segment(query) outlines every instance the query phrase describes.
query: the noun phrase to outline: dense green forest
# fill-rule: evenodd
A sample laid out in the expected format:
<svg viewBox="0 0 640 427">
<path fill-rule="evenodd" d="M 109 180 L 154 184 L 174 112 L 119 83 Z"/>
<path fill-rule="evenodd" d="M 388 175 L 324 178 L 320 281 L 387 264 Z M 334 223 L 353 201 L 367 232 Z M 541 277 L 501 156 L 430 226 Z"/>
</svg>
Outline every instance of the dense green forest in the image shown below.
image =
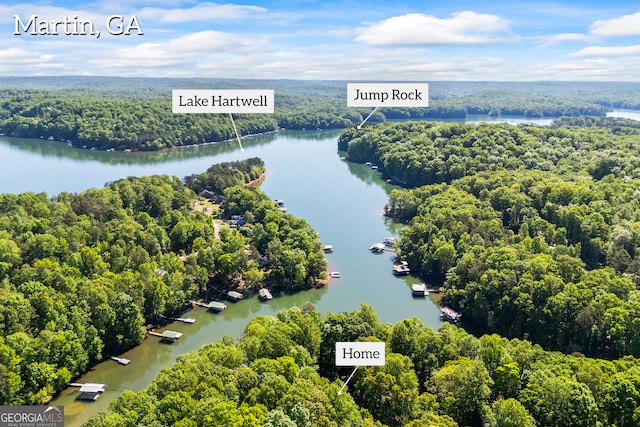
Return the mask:
<svg viewBox="0 0 640 427">
<path fill-rule="evenodd" d="M 259 316 L 249 323 L 242 338 L 236 343 L 228 337 L 181 356 L 173 367 L 163 370 L 148 389 L 138 392 L 124 391 L 110 406 L 110 410 L 95 416 L 87 422 L 87 427 L 134 426 L 316 427 L 369 426 L 452 427 L 459 426 L 604 426 L 633 427 L 640 423 L 640 362 L 632 358 L 610 361 L 545 351 L 528 341 L 489 335 L 476 338 L 459 328 L 447 324 L 437 333 L 414 318 L 400 321 L 393 325 L 379 323 L 375 311 L 365 305 L 351 313 L 319 315 L 311 305 L 302 308 L 292 307 L 275 317 Z M 353 368 L 336 368 L 335 363 L 335 342 L 380 341 L 387 343 L 385 366 L 359 367 L 343 393 L 338 393 Z"/>
<path fill-rule="evenodd" d="M 238 343 L 228 338 L 181 357 L 175 367 L 163 371 L 146 391 L 122 393 L 108 412 L 91 419 L 89 426 L 394 426 L 635 426 L 640 424 L 640 188 L 640 124 L 634 120 L 604 118 L 610 108 L 640 108 L 638 86 L 625 83 L 533 83 L 435 82 L 429 86 L 432 106 L 426 109 L 378 109 L 363 129 L 354 128 L 373 110 L 346 108 L 346 82 L 329 82 L 89 78 L 0 78 L 0 134 L 67 141 L 80 148 L 154 150 L 231 139 L 234 135 L 228 115 L 172 115 L 169 96 L 173 88 L 275 88 L 276 112 L 272 115 L 239 115 L 235 120 L 242 135 L 291 129 L 346 128 L 337 144 L 352 161 L 377 163 L 384 177 L 407 187 L 391 192 L 386 215 L 407 224 L 396 246 L 417 277 L 444 289 L 443 303 L 463 312 L 465 321 L 490 334 L 477 338 L 448 324 L 436 333 L 413 318 L 385 326 L 367 305 L 352 313 L 320 315 L 309 305 L 251 321 Z M 259 179 L 266 168 L 256 158 L 211 166 L 206 172 L 185 177 L 130 177 L 79 194 L 0 194 L 0 405 L 45 404 L 71 380 L 105 357 L 140 344 L 147 325 L 184 312 L 192 299 L 221 299 L 225 290 L 238 289 L 250 296 L 262 286 L 290 293 L 322 284 L 328 268 L 318 236 L 304 220 L 288 215 L 255 186 L 246 184 Z M 385 366 L 359 368 L 343 394 L 338 393 L 352 370 L 335 367 L 335 341 L 382 340 L 388 344 Z M 550 127 L 423 122 L 381 123 L 388 120 L 461 118 L 469 114 L 559 117 Z M 214 203 L 196 195 L 204 189 L 216 194 Z"/>
<path fill-rule="evenodd" d="M 305 221 L 281 212 L 276 204 L 257 188 L 243 185 L 264 173 L 263 161 L 254 159 L 211 166 L 207 172 L 187 178 L 187 182 L 205 184 L 222 196 L 222 207 L 208 203 L 175 176 L 131 177 L 114 182 L 101 189 L 91 189 L 78 194 L 62 193 L 52 198 L 43 193 L 0 194 L 0 403 L 4 405 L 44 404 L 68 382 L 107 355 L 117 354 L 140 343 L 144 337 L 146 324 L 157 322 L 161 315 L 175 316 L 186 309 L 191 298 L 219 299 L 222 291 L 236 288 L 249 293 L 267 285 L 275 290 L 294 291 L 308 288 L 325 279 L 327 266 L 318 236 Z M 240 214 L 246 223 L 238 228 L 232 228 L 226 219 Z"/>
<path fill-rule="evenodd" d="M 69 141 L 78 148 L 152 150 L 229 140 L 236 135 L 228 115 L 210 114 L 172 114 L 171 109 L 171 88 L 272 88 L 276 91 L 275 114 L 242 114 L 235 118 L 240 135 L 250 135 L 274 131 L 280 128 L 301 129 L 321 129 L 342 128 L 361 123 L 372 109 L 346 107 L 346 82 L 257 81 L 245 80 L 76 78 L 65 81 L 44 78 L 0 79 L 4 84 L 0 94 L 0 132 L 8 136 Z M 459 119 L 473 113 L 490 116 L 517 115 L 532 117 L 586 116 L 603 116 L 611 108 L 640 108 L 640 95 L 636 87 L 621 83 L 588 84 L 530 83 L 518 86 L 510 83 L 482 83 L 436 82 L 430 85 L 431 107 L 415 109 L 406 108 L 380 109 L 369 118 L 369 122 L 405 119 Z M 592 95 L 584 96 L 586 90 Z"/>
<path fill-rule="evenodd" d="M 638 123 L 630 120 L 595 118 L 562 118 L 549 127 L 496 124 L 469 125 L 426 122 L 376 125 L 361 130 L 351 129 L 344 132 L 339 143 L 353 160 L 378 162 L 385 173 L 416 188 L 392 191 L 386 211 L 389 216 L 411 224 L 403 230 L 398 246 L 401 255 L 419 276 L 445 288 L 445 302 L 462 311 L 467 319 L 490 331 L 509 337 L 525 337 L 550 349 L 616 359 L 625 355 L 640 356 L 640 200 L 640 144 Z"/>
</svg>

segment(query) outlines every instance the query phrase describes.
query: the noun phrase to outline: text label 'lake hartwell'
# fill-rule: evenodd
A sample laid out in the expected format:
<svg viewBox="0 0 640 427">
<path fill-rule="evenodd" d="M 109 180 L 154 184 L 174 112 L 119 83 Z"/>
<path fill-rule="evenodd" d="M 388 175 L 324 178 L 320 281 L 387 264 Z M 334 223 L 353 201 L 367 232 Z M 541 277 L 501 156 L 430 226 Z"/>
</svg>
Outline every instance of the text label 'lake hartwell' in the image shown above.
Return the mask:
<svg viewBox="0 0 640 427">
<path fill-rule="evenodd" d="M 175 113 L 274 113 L 274 90 L 172 90 L 172 111 Z"/>
</svg>

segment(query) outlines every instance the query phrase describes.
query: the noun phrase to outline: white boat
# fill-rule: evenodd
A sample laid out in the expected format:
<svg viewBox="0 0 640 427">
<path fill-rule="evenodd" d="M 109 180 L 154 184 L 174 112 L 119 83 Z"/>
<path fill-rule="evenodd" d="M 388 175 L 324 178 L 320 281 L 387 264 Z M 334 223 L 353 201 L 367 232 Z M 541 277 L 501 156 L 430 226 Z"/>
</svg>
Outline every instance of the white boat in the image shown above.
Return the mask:
<svg viewBox="0 0 640 427">
<path fill-rule="evenodd" d="M 375 253 L 381 253 L 385 251 L 385 245 L 382 243 L 375 243 L 369 247 L 369 250 Z"/>
<path fill-rule="evenodd" d="M 335 278 L 340 278 L 340 272 L 334 271 L 335 272 L 330 272 L 330 277 Z"/>
</svg>

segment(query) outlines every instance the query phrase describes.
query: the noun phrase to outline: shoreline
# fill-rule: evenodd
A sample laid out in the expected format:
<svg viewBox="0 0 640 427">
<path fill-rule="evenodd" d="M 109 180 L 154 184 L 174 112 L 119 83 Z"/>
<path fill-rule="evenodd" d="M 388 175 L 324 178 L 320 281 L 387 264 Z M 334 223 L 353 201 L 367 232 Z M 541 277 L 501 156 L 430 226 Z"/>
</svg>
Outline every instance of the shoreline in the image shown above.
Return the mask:
<svg viewBox="0 0 640 427">
<path fill-rule="evenodd" d="M 265 170 L 259 177 L 255 179 L 244 184 L 244 187 L 256 187 L 261 185 L 264 181 L 266 177 L 268 170 Z"/>
<path fill-rule="evenodd" d="M 177 145 L 156 150 L 145 150 L 137 148 L 103 148 L 91 147 L 88 145 L 79 146 L 75 145 L 74 141 L 68 142 L 68 140 L 52 140 L 34 137 L 27 137 L 16 135 L 12 135 L 0 133 L 0 137 L 20 139 L 31 139 L 51 143 L 61 143 L 67 145 L 71 148 L 75 149 L 91 151 L 110 152 L 135 153 L 154 153 L 170 151 L 176 149 L 183 149 L 193 147 L 197 147 L 213 145 L 217 145 L 230 142 L 237 142 L 237 138 L 235 137 L 219 141 L 213 141 L 184 145 Z M 278 128 L 272 131 L 262 132 L 240 136 L 240 140 L 262 136 L 273 135 L 286 130 L 286 128 Z"/>
</svg>

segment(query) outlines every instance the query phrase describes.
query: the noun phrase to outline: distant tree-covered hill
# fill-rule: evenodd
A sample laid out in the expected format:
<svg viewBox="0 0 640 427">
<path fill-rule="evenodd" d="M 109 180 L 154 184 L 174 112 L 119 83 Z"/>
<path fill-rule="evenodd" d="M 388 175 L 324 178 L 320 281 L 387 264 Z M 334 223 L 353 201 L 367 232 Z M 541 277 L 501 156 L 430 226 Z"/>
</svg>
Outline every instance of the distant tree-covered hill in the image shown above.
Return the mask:
<svg viewBox="0 0 640 427">
<path fill-rule="evenodd" d="M 74 146 L 101 149 L 159 150 L 172 147 L 223 141 L 235 136 L 229 116 L 214 114 L 172 114 L 170 104 L 171 90 L 183 88 L 222 89 L 273 88 L 276 93 L 275 114 L 241 114 L 236 118 L 239 134 L 244 135 L 271 132 L 279 128 L 302 129 L 344 128 L 361 122 L 373 111 L 365 108 L 348 108 L 346 100 L 346 82 L 309 81 L 206 79 L 146 79 L 73 77 L 67 78 L 17 78 L 0 78 L 4 89 L 0 93 L 0 132 L 10 136 L 71 141 Z M 635 86 L 623 83 L 535 83 L 433 82 L 430 86 L 431 107 L 427 108 L 381 108 L 369 118 L 369 122 L 408 119 L 459 119 L 471 114 L 492 116 L 515 115 L 530 117 L 603 116 L 611 108 L 640 108 L 640 92 Z"/>
</svg>

